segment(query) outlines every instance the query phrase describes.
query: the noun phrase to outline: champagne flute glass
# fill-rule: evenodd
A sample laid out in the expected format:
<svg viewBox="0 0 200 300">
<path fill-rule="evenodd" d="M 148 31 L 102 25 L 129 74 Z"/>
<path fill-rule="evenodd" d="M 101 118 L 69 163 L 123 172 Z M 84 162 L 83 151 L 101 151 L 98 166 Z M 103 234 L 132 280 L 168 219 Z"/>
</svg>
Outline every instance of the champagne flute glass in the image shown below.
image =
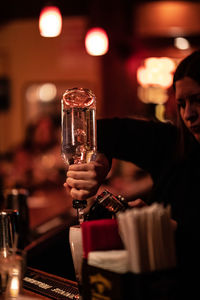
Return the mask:
<svg viewBox="0 0 200 300">
<path fill-rule="evenodd" d="M 96 100 L 95 96 L 91 90 L 84 88 L 73 88 L 65 91 L 61 103 L 61 122 L 62 132 L 61 134 L 62 156 L 64 160 L 67 165 L 74 164 L 78 164 L 90 162 L 90 161 L 95 159 L 96 153 Z M 77 214 L 79 225 L 84 221 L 84 209 L 87 205 L 87 201 L 82 201 L 74 199 L 73 202 L 73 207 L 77 209 Z"/>
</svg>

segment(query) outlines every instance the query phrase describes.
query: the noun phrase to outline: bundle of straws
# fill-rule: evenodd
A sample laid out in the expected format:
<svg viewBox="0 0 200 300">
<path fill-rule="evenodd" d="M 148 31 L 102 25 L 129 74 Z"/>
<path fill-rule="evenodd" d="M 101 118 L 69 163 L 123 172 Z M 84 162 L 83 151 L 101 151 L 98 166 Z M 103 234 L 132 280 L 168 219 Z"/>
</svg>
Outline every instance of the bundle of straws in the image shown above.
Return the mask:
<svg viewBox="0 0 200 300">
<path fill-rule="evenodd" d="M 134 208 L 118 214 L 117 217 L 120 235 L 128 254 L 128 259 L 130 271 L 134 273 L 140 273 L 171 268 L 176 266 L 175 244 L 174 239 L 174 231 L 171 224 L 171 210 L 170 206 L 165 207 L 161 204 L 155 203 L 150 206 L 146 206 L 141 208 Z"/>
</svg>

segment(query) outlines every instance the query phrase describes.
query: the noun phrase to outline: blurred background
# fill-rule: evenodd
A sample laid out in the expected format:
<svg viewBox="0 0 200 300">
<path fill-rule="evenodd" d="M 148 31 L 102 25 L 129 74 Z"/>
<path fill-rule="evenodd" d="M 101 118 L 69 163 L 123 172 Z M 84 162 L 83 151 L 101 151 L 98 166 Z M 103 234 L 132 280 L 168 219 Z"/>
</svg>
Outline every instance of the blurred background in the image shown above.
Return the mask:
<svg viewBox="0 0 200 300">
<path fill-rule="evenodd" d="M 60 157 L 60 100 L 66 88 L 79 87 L 90 88 L 95 94 L 97 98 L 97 118 L 112 117 L 136 116 L 140 118 L 157 119 L 164 121 L 176 121 L 176 111 L 172 86 L 172 78 L 175 67 L 181 59 L 200 46 L 200 1 L 152 1 L 108 0 L 44 1 L 40 0 L 30 1 L 20 0 L 14 1 L 6 0 L 1 3 L 0 16 L 0 146 L 1 164 L 0 171 L 2 188 L 24 187 L 32 191 L 55 187 L 61 190 L 65 177 L 65 167 Z M 130 191 L 136 189 L 135 195 L 138 196 L 138 186 L 133 188 L 133 178 L 139 182 L 143 178 L 147 179 L 140 189 L 139 194 L 152 186 L 152 181 L 146 174 L 134 166 L 124 162 L 116 162 L 111 175 L 118 179 L 113 182 L 115 192 L 125 191 L 127 197 Z M 53 27 L 47 35 L 40 19 L 43 13 L 48 11 L 48 6 L 56 7 L 59 16 L 60 28 L 56 34 Z M 96 27 L 100 29 L 96 42 L 85 42 L 89 32 Z M 53 18 L 47 26 L 49 30 L 53 24 Z M 106 36 L 101 40 L 102 32 Z M 124 182 L 119 181 L 119 174 Z"/>
</svg>

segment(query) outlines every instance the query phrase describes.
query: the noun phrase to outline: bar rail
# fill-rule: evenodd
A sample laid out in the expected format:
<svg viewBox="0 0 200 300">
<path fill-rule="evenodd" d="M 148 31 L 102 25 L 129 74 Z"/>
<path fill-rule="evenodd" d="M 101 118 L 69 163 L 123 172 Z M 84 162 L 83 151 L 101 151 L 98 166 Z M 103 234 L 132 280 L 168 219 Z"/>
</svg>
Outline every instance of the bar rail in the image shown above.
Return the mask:
<svg viewBox="0 0 200 300">
<path fill-rule="evenodd" d="M 41 271 L 33 268 L 27 267 L 27 269 L 25 275 L 23 279 L 23 289 L 28 290 L 32 292 L 46 297 L 52 299 L 66 299 L 77 300 L 80 298 L 77 283 L 70 280 Z"/>
</svg>

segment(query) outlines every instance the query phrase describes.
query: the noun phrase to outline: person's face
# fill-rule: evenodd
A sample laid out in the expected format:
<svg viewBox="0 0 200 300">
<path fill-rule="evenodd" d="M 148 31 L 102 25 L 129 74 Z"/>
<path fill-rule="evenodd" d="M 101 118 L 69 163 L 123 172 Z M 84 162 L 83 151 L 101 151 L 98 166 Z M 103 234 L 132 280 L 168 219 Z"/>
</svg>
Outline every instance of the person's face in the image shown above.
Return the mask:
<svg viewBox="0 0 200 300">
<path fill-rule="evenodd" d="M 180 116 L 183 121 L 185 125 L 198 142 L 200 143 L 200 84 L 198 83 L 194 80 L 189 77 L 185 77 L 182 79 L 177 81 L 176 84 L 176 100 L 179 108 L 180 114 Z"/>
</svg>

